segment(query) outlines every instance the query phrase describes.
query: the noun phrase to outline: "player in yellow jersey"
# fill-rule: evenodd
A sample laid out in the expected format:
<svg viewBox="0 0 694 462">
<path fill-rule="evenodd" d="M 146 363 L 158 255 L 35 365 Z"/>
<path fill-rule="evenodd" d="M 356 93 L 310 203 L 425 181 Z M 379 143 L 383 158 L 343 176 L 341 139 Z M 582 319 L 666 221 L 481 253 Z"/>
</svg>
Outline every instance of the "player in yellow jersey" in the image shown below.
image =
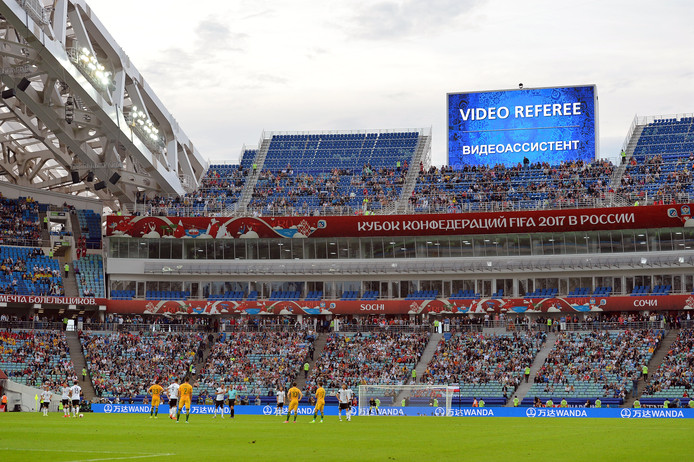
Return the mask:
<svg viewBox="0 0 694 462">
<path fill-rule="evenodd" d="M 296 382 L 292 382 L 292 387 L 288 390 L 287 394 L 290 400 L 288 408 L 288 412 L 284 423 L 288 423 L 291 412 L 294 411 L 294 422 L 296 422 L 298 411 L 298 405 L 303 396 L 302 392 L 296 387 Z"/>
<path fill-rule="evenodd" d="M 186 423 L 188 423 L 191 407 L 192 400 L 193 388 L 189 383 L 189 378 L 186 376 L 184 380 L 184 383 L 180 385 L 178 393 L 178 404 L 177 423 L 180 419 L 181 411 L 185 405 L 186 411 Z"/>
<path fill-rule="evenodd" d="M 320 423 L 323 423 L 324 414 L 325 398 L 326 393 L 321 381 L 317 382 L 318 387 L 315 393 L 316 400 L 316 404 L 314 410 L 314 415 L 313 419 L 311 423 L 315 423 L 318 412 L 320 411 L 321 417 Z"/>
<path fill-rule="evenodd" d="M 148 392 L 152 397 L 151 401 L 150 418 L 157 418 L 158 414 L 158 409 L 161 400 L 160 396 L 163 391 L 163 387 L 158 384 L 158 380 L 155 380 L 154 384 L 148 389 Z"/>
</svg>

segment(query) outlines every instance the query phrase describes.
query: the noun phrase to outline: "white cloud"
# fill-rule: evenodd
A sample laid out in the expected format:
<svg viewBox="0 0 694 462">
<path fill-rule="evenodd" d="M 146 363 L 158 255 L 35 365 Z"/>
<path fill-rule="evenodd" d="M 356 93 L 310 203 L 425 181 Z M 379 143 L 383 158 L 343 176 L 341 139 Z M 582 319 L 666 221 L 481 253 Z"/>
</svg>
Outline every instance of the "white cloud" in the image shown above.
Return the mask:
<svg viewBox="0 0 694 462">
<path fill-rule="evenodd" d="M 643 0 L 609 2 L 503 1 L 441 0 L 418 2 L 411 0 L 284 2 L 267 0 L 226 2 L 208 0 L 194 4 L 181 0 L 158 2 L 95 0 L 88 2 L 206 158 L 236 160 L 243 144 L 256 144 L 263 130 L 296 130 L 433 127 L 433 156 L 437 164 L 446 161 L 445 93 L 510 88 L 521 82 L 530 87 L 595 83 L 598 87 L 603 154 L 615 156 L 634 115 L 693 112 L 694 47 L 689 33 L 694 15 L 694 2 L 680 0 L 658 4 Z"/>
</svg>

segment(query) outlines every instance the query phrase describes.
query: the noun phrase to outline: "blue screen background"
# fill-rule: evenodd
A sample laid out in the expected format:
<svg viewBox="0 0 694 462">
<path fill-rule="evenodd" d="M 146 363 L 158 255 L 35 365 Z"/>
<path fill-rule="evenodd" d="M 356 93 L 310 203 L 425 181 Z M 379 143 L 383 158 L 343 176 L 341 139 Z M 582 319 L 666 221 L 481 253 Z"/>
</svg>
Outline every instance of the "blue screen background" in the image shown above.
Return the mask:
<svg viewBox="0 0 694 462">
<path fill-rule="evenodd" d="M 448 164 L 457 168 L 467 165 L 489 165 L 502 164 L 510 166 L 523 162 L 523 158 L 527 157 L 532 162 L 548 162 L 553 165 L 572 160 L 594 161 L 596 154 L 596 141 L 595 128 L 596 112 L 593 86 L 513 90 L 452 94 L 448 94 L 449 148 Z M 562 151 L 507 152 L 485 155 L 474 154 L 463 155 L 463 146 L 473 146 L 524 143 L 533 143 L 579 140 L 578 148 Z M 515 118 L 515 106 L 574 103 L 580 101 L 582 109 L 580 115 Z M 510 115 L 504 119 L 463 120 L 460 109 L 498 107 L 507 107 Z"/>
</svg>

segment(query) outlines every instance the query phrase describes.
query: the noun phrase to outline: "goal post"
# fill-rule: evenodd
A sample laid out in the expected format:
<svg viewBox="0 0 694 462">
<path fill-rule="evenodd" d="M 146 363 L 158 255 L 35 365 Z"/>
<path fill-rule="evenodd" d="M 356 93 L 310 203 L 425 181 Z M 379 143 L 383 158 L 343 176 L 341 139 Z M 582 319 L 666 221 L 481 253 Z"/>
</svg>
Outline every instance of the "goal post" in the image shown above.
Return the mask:
<svg viewBox="0 0 694 462">
<path fill-rule="evenodd" d="M 385 413 L 384 409 L 396 410 L 401 409 L 406 415 L 427 415 L 446 416 L 451 414 L 452 401 L 456 388 L 451 386 L 443 385 L 359 385 L 358 390 L 358 416 L 381 415 L 392 415 L 391 411 Z M 369 403 L 373 398 L 379 406 L 377 413 Z M 415 411 L 411 413 L 407 411 Z"/>
</svg>

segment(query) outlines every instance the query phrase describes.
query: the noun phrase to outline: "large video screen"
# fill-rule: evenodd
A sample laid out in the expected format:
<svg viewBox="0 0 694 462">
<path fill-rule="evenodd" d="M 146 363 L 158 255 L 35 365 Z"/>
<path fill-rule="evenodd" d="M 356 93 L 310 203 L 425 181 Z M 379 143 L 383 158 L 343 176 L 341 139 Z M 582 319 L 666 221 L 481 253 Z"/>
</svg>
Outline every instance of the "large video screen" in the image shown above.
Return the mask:
<svg viewBox="0 0 694 462">
<path fill-rule="evenodd" d="M 585 86 L 524 89 L 447 94 L 448 106 L 449 139 L 448 164 L 456 168 L 467 166 L 503 164 L 508 166 L 517 165 L 527 159 L 530 163 L 545 162 L 555 165 L 563 161 L 580 160 L 591 162 L 597 157 L 597 92 L 594 85 Z"/>
</svg>

